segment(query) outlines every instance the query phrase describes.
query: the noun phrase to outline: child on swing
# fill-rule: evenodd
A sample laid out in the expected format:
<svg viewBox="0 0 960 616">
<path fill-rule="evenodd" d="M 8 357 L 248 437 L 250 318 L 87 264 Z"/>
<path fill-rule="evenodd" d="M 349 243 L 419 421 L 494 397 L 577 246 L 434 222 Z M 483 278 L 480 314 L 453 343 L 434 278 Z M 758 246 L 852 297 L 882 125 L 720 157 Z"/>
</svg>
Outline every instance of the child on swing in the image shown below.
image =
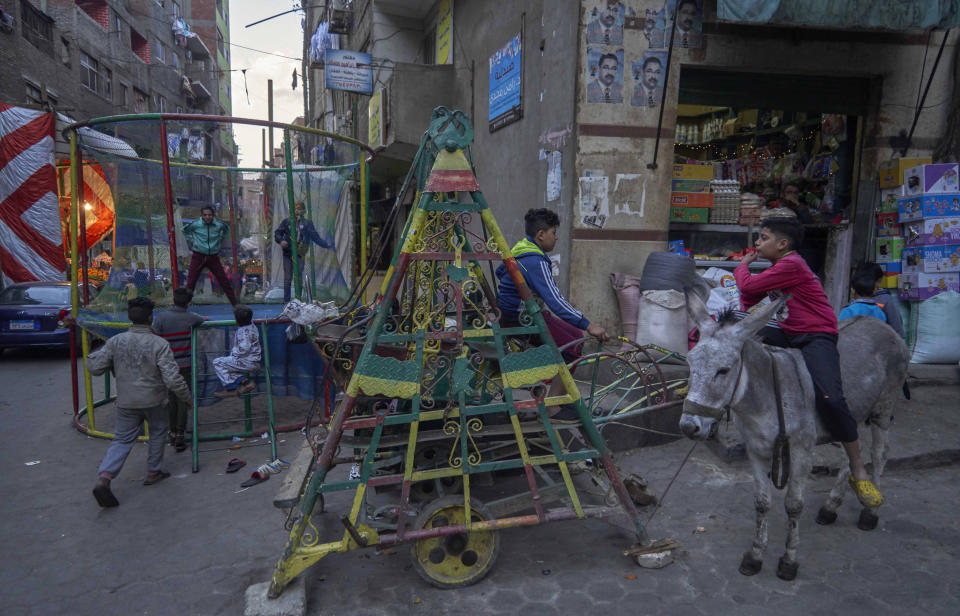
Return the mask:
<svg viewBox="0 0 960 616">
<path fill-rule="evenodd" d="M 764 342 L 800 349 L 813 382 L 818 413 L 832 436 L 841 443 L 848 457 L 851 474 L 849 483 L 864 507 L 876 507 L 883 503 L 882 495 L 870 480 L 861 458 L 857 427 L 843 396 L 839 356 L 837 348 L 838 321 L 819 281 L 796 250 L 802 245 L 804 227 L 794 218 L 772 218 L 763 222 L 759 236 L 755 243 L 756 252 L 745 256 L 733 273 L 741 295 L 742 308 L 746 310 L 766 297 L 789 295 L 784 309 L 778 316 L 785 340 Z M 761 273 L 751 274 L 748 267 L 759 257 L 769 259 L 773 265 Z"/>
<path fill-rule="evenodd" d="M 213 359 L 214 370 L 225 389 L 215 392 L 214 396 L 224 398 L 247 393 L 255 389 L 255 383 L 246 376 L 248 372 L 259 369 L 261 359 L 261 347 L 257 327 L 252 324 L 253 312 L 247 305 L 237 305 L 234 311 L 235 318 L 238 328 L 235 334 L 234 343 L 229 355 Z"/>
</svg>

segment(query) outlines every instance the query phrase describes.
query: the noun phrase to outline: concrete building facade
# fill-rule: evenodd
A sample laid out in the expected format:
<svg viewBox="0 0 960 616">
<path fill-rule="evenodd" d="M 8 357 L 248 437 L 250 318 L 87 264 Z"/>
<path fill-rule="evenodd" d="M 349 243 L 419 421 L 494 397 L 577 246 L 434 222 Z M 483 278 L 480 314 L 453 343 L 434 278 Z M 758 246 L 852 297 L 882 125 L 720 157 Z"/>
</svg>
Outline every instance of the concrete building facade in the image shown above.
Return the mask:
<svg viewBox="0 0 960 616">
<path fill-rule="evenodd" d="M 716 0 L 681 2 L 678 13 L 691 12 L 696 25 L 688 36 L 678 28 L 672 52 L 668 49 L 676 3 L 650 0 L 545 0 L 421 2 L 402 0 L 356 0 L 333 5 L 349 14 L 349 33 L 340 37 L 340 47 L 371 53 L 374 90 L 382 89 L 384 125 L 380 154 L 371 169 L 373 199 L 394 196 L 436 104 L 466 111 L 476 130 L 473 153 L 480 185 L 510 242 L 522 237 L 522 215 L 529 207 L 550 207 L 562 217 L 557 249 L 560 288 L 592 319 L 616 331 L 620 317 L 608 274 L 616 271 L 639 275 L 650 252 L 665 250 L 676 229 L 670 223 L 670 197 L 679 104 L 710 104 L 702 99 L 717 96 L 716 104 L 804 110 L 843 114 L 851 124 L 852 156 L 845 162 L 851 180 L 842 222 L 831 227 L 827 288 L 835 304 L 844 300 L 848 267 L 870 254 L 879 164 L 893 157 L 929 157 L 945 127 L 957 34 L 948 36 L 937 72 L 931 69 L 943 32 L 750 25 L 718 21 Z M 309 73 L 308 124 L 364 139 L 367 135 L 367 95 L 325 90 L 323 68 L 314 63 Z M 501 127 L 490 129 L 490 57 L 519 34 L 522 42 L 520 118 Z M 659 64 L 659 85 L 646 94 L 641 85 L 650 56 Z M 307 37 L 331 14 L 323 10 L 307 9 Z M 443 41 L 436 35 L 450 6 L 453 27 Z M 917 91 L 930 87 L 925 109 L 916 110 Z M 745 244 L 741 227 L 730 225 L 731 238 Z M 438 63 L 437 48 L 448 44 L 453 52 Z M 607 86 L 599 82 L 603 71 L 614 71 Z M 610 12 L 612 27 L 603 27 L 604 12 Z M 909 144 L 905 138 L 917 119 Z"/>
</svg>

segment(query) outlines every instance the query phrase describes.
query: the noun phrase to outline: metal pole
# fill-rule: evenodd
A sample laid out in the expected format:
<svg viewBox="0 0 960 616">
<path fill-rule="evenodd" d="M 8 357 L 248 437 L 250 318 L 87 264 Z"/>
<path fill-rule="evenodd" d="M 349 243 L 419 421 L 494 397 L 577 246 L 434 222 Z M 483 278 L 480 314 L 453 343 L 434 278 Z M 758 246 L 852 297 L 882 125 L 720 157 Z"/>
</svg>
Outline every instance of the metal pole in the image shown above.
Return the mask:
<svg viewBox="0 0 960 616">
<path fill-rule="evenodd" d="M 663 93 L 664 91 L 660 105 L 656 138 L 652 162 L 647 165 L 647 169 L 658 169 L 657 161 L 665 104 L 672 57 L 673 46 L 676 28 L 676 23 L 677 11 L 675 7 L 674 12 L 666 65 L 664 70 Z"/>
<path fill-rule="evenodd" d="M 368 199 L 369 183 L 367 164 L 365 159 L 361 156 L 360 167 L 360 251 L 360 263 L 361 269 L 360 273 L 361 279 L 364 274 L 365 269 L 370 265 L 367 263 L 368 255 Z M 364 287 L 361 300 L 363 304 L 367 302 L 367 286 Z"/>
<path fill-rule="evenodd" d="M 299 262 L 298 231 L 299 226 L 295 215 L 293 177 L 290 130 L 284 129 L 284 159 L 286 170 L 286 175 L 288 206 L 288 218 L 290 225 L 290 244 L 293 276 L 294 282 L 294 297 L 299 299 L 302 293 Z M 284 279 L 284 293 L 287 294 L 286 283 Z"/>
<path fill-rule="evenodd" d="M 273 113 L 273 83 L 272 79 L 268 79 L 268 121 L 272 123 L 274 118 Z M 267 166 L 273 167 L 274 151 L 273 128 L 272 125 L 268 130 L 268 147 L 269 145 L 268 154 L 269 158 L 267 164 Z"/>
<path fill-rule="evenodd" d="M 71 262 L 71 315 L 75 320 L 78 316 L 79 300 L 79 294 L 76 282 L 77 227 L 78 187 L 78 147 L 76 131 L 70 131 L 70 154 L 71 162 L 70 171 L 71 199 L 69 231 Z M 76 334 L 76 325 L 71 323 L 70 330 L 71 378 L 74 414 L 79 413 L 79 385 L 77 373 Z M 88 398 L 88 413 L 92 413 L 92 403 Z"/>
<path fill-rule="evenodd" d="M 239 292 L 240 285 L 238 281 L 239 271 L 239 263 L 237 249 L 237 236 L 236 209 L 232 179 L 232 172 L 227 171 L 228 205 L 230 210 L 232 251 L 233 265 L 233 273 L 231 283 L 234 287 L 235 292 Z"/>
<path fill-rule="evenodd" d="M 163 174 L 165 198 L 167 213 L 167 230 L 171 269 L 171 279 L 172 289 L 175 290 L 179 287 L 179 280 L 178 265 L 176 247 L 176 238 L 174 226 L 173 200 L 171 183 L 166 124 L 162 119 L 160 125 L 162 152 L 162 170 Z"/>
<path fill-rule="evenodd" d="M 84 204 L 79 210 L 79 233 L 83 250 L 78 256 L 82 262 L 82 274 L 81 279 L 83 287 L 83 306 L 89 305 L 89 285 L 87 256 L 89 249 L 87 242 L 85 217 L 84 186 L 84 182 L 81 180 L 78 187 L 78 202 Z M 81 159 L 81 179 L 83 168 Z"/>
</svg>

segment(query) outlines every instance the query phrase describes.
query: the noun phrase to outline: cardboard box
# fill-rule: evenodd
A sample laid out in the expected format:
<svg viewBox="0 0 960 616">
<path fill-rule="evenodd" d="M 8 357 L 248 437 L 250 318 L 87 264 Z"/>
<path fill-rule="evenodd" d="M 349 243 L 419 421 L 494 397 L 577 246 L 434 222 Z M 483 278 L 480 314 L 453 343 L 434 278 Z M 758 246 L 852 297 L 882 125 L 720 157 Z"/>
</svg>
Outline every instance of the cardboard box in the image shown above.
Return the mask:
<svg viewBox="0 0 960 616">
<path fill-rule="evenodd" d="M 905 246 L 947 245 L 952 244 L 960 244 L 960 217 L 945 217 L 943 218 L 931 218 L 907 223 L 902 226 Z"/>
<path fill-rule="evenodd" d="M 711 180 L 714 178 L 713 165 L 692 165 L 682 164 L 673 166 L 673 179 L 704 180 Z"/>
<path fill-rule="evenodd" d="M 960 193 L 949 193 L 918 196 L 907 196 L 898 200 L 898 219 L 901 223 L 931 218 L 960 217 Z"/>
<path fill-rule="evenodd" d="M 711 208 L 713 205 L 713 199 L 714 195 L 711 193 L 699 193 L 675 192 L 670 195 L 670 206 L 705 208 Z"/>
<path fill-rule="evenodd" d="M 884 263 L 878 264 L 885 273 L 896 273 L 898 274 L 902 272 L 902 260 L 900 261 Z"/>
<path fill-rule="evenodd" d="M 880 188 L 890 188 L 900 186 L 904 184 L 903 176 L 905 170 L 920 165 L 928 164 L 932 163 L 932 158 L 927 157 L 925 158 L 895 159 L 881 162 L 879 165 L 878 179 Z"/>
<path fill-rule="evenodd" d="M 884 273 L 883 277 L 880 279 L 879 284 L 881 288 L 892 289 L 898 288 L 900 273 L 888 272 L 890 273 Z"/>
<path fill-rule="evenodd" d="M 710 208 L 684 207 L 670 207 L 670 222 L 677 222 L 700 223 L 708 223 Z"/>
<path fill-rule="evenodd" d="M 698 180 L 674 179 L 672 182 L 672 192 L 708 193 L 711 191 L 711 180 Z"/>
<path fill-rule="evenodd" d="M 904 273 L 926 273 L 949 272 L 960 272 L 960 245 L 946 245 L 942 246 L 927 246 L 905 247 L 902 251 L 902 269 Z"/>
<path fill-rule="evenodd" d="M 916 166 L 905 170 L 903 187 L 907 195 L 955 193 L 960 192 L 960 186 L 958 182 L 960 170 L 957 163 L 950 163 L 946 164 L 928 164 Z"/>
<path fill-rule="evenodd" d="M 927 274 L 904 273 L 899 276 L 898 291 L 900 299 L 911 300 L 924 300 L 947 291 L 960 292 L 960 274 L 942 273 Z"/>
<path fill-rule="evenodd" d="M 876 261 L 880 263 L 900 261 L 902 257 L 903 245 L 903 239 L 899 237 L 890 237 L 886 238 L 878 238 L 876 241 Z"/>
<path fill-rule="evenodd" d="M 898 215 L 896 212 L 885 212 L 877 215 L 877 237 L 893 237 L 900 236 L 900 228 L 897 223 Z"/>
<path fill-rule="evenodd" d="M 890 188 L 884 188 L 880 190 L 880 212 L 898 212 L 898 200 L 904 196 L 903 185 Z"/>
</svg>

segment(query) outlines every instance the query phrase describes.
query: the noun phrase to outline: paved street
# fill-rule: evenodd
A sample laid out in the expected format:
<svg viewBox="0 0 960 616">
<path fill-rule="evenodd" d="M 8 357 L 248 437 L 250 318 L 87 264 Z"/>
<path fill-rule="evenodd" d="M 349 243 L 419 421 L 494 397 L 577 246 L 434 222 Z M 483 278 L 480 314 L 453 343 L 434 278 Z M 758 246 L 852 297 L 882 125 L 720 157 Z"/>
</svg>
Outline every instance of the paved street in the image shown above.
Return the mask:
<svg viewBox="0 0 960 616">
<path fill-rule="evenodd" d="M 632 538 L 601 521 L 569 522 L 502 532 L 499 560 L 485 581 L 460 591 L 441 591 L 426 585 L 412 569 L 405 546 L 385 555 L 367 551 L 333 555 L 308 570 L 296 584 L 306 583 L 308 614 L 420 614 L 455 613 L 592 614 L 643 613 L 698 614 L 960 614 L 960 517 L 960 478 L 952 465 L 923 469 L 926 453 L 957 451 L 960 422 L 955 409 L 960 386 L 914 387 L 914 399 L 900 408 L 892 437 L 892 459 L 920 456 L 891 470 L 881 484 L 887 499 L 878 529 L 868 534 L 855 528 L 858 507 L 849 498 L 833 527 L 819 527 L 812 520 L 833 478 L 813 478 L 801 526 L 800 571 L 796 582 L 783 582 L 774 575 L 784 538 L 782 496 L 776 496 L 770 524 L 770 547 L 761 574 L 747 578 L 736 572 L 741 553 L 749 547 L 753 527 L 752 488 L 745 462 L 723 462 L 704 444 L 696 445 L 648 527 L 652 538 L 672 537 L 684 543 L 675 563 L 661 570 L 642 570 L 621 554 Z M 244 609 L 244 591 L 249 585 L 267 580 L 286 540 L 282 515 L 271 505 L 280 477 L 242 492 L 238 485 L 267 454 L 266 447 L 241 451 L 249 466 L 235 475 L 224 475 L 223 466 L 237 451 L 205 453 L 200 473 L 191 474 L 189 454 L 167 450 L 166 465 L 174 477 L 155 486 L 142 487 L 146 446 L 138 445 L 114 485 L 121 507 L 102 511 L 89 493 L 108 442 L 84 436 L 71 427 L 69 366 L 62 352 L 7 351 L 0 355 L 0 416 L 6 421 L 0 441 L 2 531 L 4 585 L 0 591 L 0 613 L 26 616 L 60 614 L 240 615 Z M 623 470 L 642 474 L 661 496 L 694 443 L 680 441 L 619 456 Z M 293 456 L 300 440 L 297 434 L 281 435 L 281 457 Z M 339 513 L 345 506 L 343 495 L 328 500 L 328 509 Z M 330 514 L 321 523 L 334 530 L 339 522 Z"/>
</svg>

